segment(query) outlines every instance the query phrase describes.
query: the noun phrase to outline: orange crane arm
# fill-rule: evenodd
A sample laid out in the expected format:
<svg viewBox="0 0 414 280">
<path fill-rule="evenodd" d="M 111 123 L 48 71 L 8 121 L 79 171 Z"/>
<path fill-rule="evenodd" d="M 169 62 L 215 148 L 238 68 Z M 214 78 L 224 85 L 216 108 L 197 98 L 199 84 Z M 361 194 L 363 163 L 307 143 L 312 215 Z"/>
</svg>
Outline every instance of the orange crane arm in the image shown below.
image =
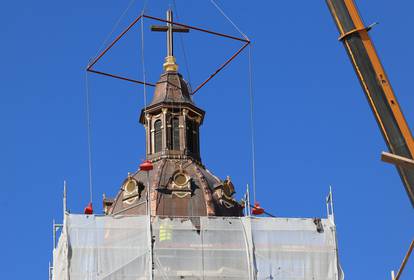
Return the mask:
<svg viewBox="0 0 414 280">
<path fill-rule="evenodd" d="M 414 159 L 414 141 L 411 132 L 398 103 L 390 83 L 383 67 L 368 33 L 371 27 L 365 27 L 357 8 L 353 0 L 326 0 L 331 13 L 340 33 L 339 41 L 342 41 L 353 65 L 384 138 L 391 153 L 409 159 Z M 414 169 L 406 166 L 397 165 L 397 168 L 412 204 L 414 207 Z"/>
</svg>

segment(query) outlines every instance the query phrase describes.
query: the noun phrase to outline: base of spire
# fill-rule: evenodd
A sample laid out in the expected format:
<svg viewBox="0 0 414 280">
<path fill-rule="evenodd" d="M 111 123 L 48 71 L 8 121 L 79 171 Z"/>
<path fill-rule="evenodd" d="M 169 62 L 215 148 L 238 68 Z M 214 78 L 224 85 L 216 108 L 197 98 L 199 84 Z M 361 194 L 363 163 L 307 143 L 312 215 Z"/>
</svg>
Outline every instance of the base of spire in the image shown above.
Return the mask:
<svg viewBox="0 0 414 280">
<path fill-rule="evenodd" d="M 173 56 L 167 56 L 165 59 L 165 63 L 163 65 L 164 71 L 169 72 L 177 72 L 178 70 L 178 65 L 176 63 L 175 57 Z"/>
</svg>

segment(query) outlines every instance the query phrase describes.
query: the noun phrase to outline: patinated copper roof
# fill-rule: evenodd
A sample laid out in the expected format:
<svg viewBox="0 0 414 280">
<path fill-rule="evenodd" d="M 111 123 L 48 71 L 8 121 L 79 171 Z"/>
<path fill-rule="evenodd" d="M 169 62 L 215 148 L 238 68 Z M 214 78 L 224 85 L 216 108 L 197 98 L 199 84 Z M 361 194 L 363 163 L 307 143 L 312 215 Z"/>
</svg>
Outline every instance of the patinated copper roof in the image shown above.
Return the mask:
<svg viewBox="0 0 414 280">
<path fill-rule="evenodd" d="M 143 123 L 145 122 L 144 118 L 145 112 L 152 112 L 158 110 L 163 107 L 172 108 L 182 108 L 186 107 L 191 109 L 199 114 L 203 118 L 205 112 L 196 106 L 191 97 L 191 90 L 187 82 L 183 78 L 181 74 L 177 72 L 166 72 L 161 75 L 159 80 L 156 85 L 151 103 L 147 107 L 142 109 L 140 118 L 140 122 Z"/>
<path fill-rule="evenodd" d="M 185 217 L 194 216 L 242 216 L 242 207 L 232 197 L 233 193 L 226 190 L 227 182 L 219 179 L 212 174 L 200 164 L 189 159 L 185 160 L 162 159 L 154 163 L 154 169 L 149 172 L 150 194 L 150 203 L 151 215 L 166 216 L 181 216 Z M 107 214 L 115 214 L 119 213 L 133 215 L 146 214 L 147 210 L 146 199 L 147 201 L 147 173 L 143 171 L 140 171 L 126 179 Z M 125 187 L 130 180 L 136 181 L 137 188 L 132 192 Z M 180 185 L 180 176 L 188 179 L 188 182 Z"/>
<path fill-rule="evenodd" d="M 166 103 L 172 102 L 177 103 L 188 103 L 193 104 L 193 102 L 190 95 L 190 91 L 189 87 L 180 74 L 176 72 L 165 72 L 160 78 L 156 85 L 152 102 L 151 102 L 150 106 L 159 103 L 167 102 Z"/>
<path fill-rule="evenodd" d="M 242 216 L 242 206 L 233 198 L 234 192 L 234 187 L 229 178 L 223 181 L 218 178 L 208 171 L 201 163 L 199 144 L 199 128 L 202 123 L 205 112 L 197 107 L 192 101 L 189 86 L 180 74 L 175 71 L 164 71 L 156 85 L 152 101 L 148 106 L 141 111 L 140 122 L 146 126 L 147 159 L 152 161 L 154 169 L 148 172 L 144 171 L 139 171 L 125 179 L 114 201 L 104 200 L 107 214 L 145 215 L 149 210 L 152 216 L 180 216 L 184 217 L 199 216 Z M 147 198 L 148 184 L 149 186 L 149 202 L 147 207 Z"/>
</svg>

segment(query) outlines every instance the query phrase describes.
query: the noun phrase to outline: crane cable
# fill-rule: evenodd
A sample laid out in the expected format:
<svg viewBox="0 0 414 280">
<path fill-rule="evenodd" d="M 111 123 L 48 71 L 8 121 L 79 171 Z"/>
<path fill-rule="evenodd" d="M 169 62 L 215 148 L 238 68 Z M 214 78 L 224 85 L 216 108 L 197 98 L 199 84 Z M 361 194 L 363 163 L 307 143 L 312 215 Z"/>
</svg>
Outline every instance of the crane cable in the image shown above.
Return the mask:
<svg viewBox="0 0 414 280">
<path fill-rule="evenodd" d="M 249 39 L 240 29 L 234 22 L 224 11 L 214 0 L 210 0 L 210 1 L 216 8 L 230 23 L 246 40 L 250 41 Z"/>
<path fill-rule="evenodd" d="M 190 86 L 190 90 L 192 93 L 192 85 L 190 73 L 190 69 L 187 57 L 183 36 L 181 33 L 179 33 L 180 43 L 183 55 L 184 61 L 188 79 L 188 82 Z M 179 16 L 176 0 L 173 0 L 173 5 L 174 9 L 177 19 L 178 22 L 179 20 Z"/>
<path fill-rule="evenodd" d="M 191 79 L 189 67 L 189 64 L 187 60 L 187 57 L 184 44 L 184 40 L 182 34 L 180 33 L 176 35 L 179 35 L 181 48 L 182 50 L 184 61 L 187 74 L 188 80 L 187 84 L 191 87 L 188 89 L 191 96 L 192 91 L 191 80 Z M 172 0 L 172 5 L 174 8 L 175 13 L 177 18 L 177 21 L 179 21 L 179 16 L 176 1 L 174 0 Z M 179 114 L 181 114 L 182 110 L 182 102 L 180 102 L 179 105 Z M 180 89 L 181 96 L 183 99 L 184 101 L 185 99 L 182 89 L 181 91 Z M 193 131 L 188 131 L 185 132 L 188 133 L 193 133 Z M 186 126 L 186 129 L 188 130 L 188 126 Z"/>
<path fill-rule="evenodd" d="M 89 186 L 90 202 L 92 202 L 93 198 L 93 190 L 92 169 L 92 157 L 91 136 L 91 124 L 90 103 L 90 99 L 89 82 L 89 78 L 88 71 L 85 71 L 85 83 L 86 91 L 85 95 L 86 103 L 86 111 L 87 131 L 88 153 L 88 164 Z"/>
<path fill-rule="evenodd" d="M 100 54 L 106 46 L 109 40 L 112 36 L 113 34 L 119 26 L 125 16 L 132 6 L 135 4 L 136 0 L 130 0 L 129 4 L 128 5 L 124 11 L 122 13 L 113 26 L 111 30 L 106 37 L 102 43 L 102 44 L 98 50 L 97 55 L 96 53 L 95 57 L 98 56 L 99 52 Z M 144 7 L 143 10 L 144 10 L 148 1 L 148 0 L 144 3 Z"/>
<path fill-rule="evenodd" d="M 145 119 L 147 119 L 147 94 L 146 87 L 147 89 L 146 80 L 146 75 L 145 56 L 145 44 L 144 37 L 145 39 L 144 32 L 144 17 L 142 17 L 141 20 L 141 57 L 142 71 L 144 86 L 144 111 Z M 142 9 L 142 14 L 144 14 L 145 8 L 145 6 L 143 10 Z"/>
<path fill-rule="evenodd" d="M 253 82 L 252 47 L 249 43 L 248 57 L 249 87 L 249 92 L 250 114 L 250 119 L 251 147 L 252 165 L 253 195 L 254 203 L 256 203 L 256 176 L 255 141 L 255 136 L 254 113 L 254 105 Z M 223 16 L 246 40 L 250 41 L 249 39 L 234 22 L 224 11 L 217 3 L 215 0 L 209 0 Z"/>
<path fill-rule="evenodd" d="M 252 66 L 251 46 L 249 46 L 249 87 L 250 115 L 251 137 L 252 167 L 254 201 L 256 201 L 256 177 L 255 158 L 254 123 L 253 100 L 253 89 Z M 92 203 L 93 193 L 92 166 L 91 130 L 90 101 L 89 83 L 88 78 L 88 73 L 86 72 L 85 82 L 86 86 L 86 106 L 88 138 L 88 156 L 89 178 L 89 184 L 90 200 Z M 146 75 L 144 40 L 144 21 L 142 18 L 141 25 L 141 54 L 144 88 L 144 111 L 146 117 L 147 111 Z M 125 16 L 136 0 L 131 0 L 127 7 L 115 23 L 113 27 L 104 41 L 100 49 L 102 50 Z M 216 8 L 245 39 L 249 40 L 247 36 L 237 26 L 224 11 L 214 0 L 209 0 Z M 189 76 L 189 68 L 185 51 L 182 37 L 181 37 L 183 52 L 187 71 Z M 141 14 L 143 15 L 146 9 L 149 0 L 145 0 Z M 176 2 L 174 0 L 174 7 L 177 13 Z M 191 80 L 190 85 L 191 87 Z"/>
<path fill-rule="evenodd" d="M 92 128 L 91 111 L 90 93 L 89 78 L 89 72 L 85 70 L 85 89 L 86 111 L 87 132 L 88 156 L 88 166 L 89 188 L 90 201 L 92 204 L 93 198 L 93 176 L 92 171 L 93 167 L 92 158 L 92 141 L 91 132 Z M 126 15 L 133 5 L 135 4 L 136 0 L 131 0 L 128 4 L 126 8 L 122 13 L 113 26 L 111 30 L 106 37 L 98 51 L 95 57 L 102 51 Z M 143 6 L 142 13 L 143 15 L 149 1 L 150 0 L 146 0 Z M 145 113 L 146 111 L 146 86 L 144 86 L 144 93 Z M 144 85 L 146 79 L 145 70 L 145 66 L 143 62 L 144 80 Z M 143 40 L 143 33 L 142 35 L 142 42 Z M 143 52 L 143 46 L 142 48 L 142 54 Z"/>
<path fill-rule="evenodd" d="M 253 46 L 249 45 L 248 55 L 248 59 L 249 81 L 249 87 L 250 119 L 251 147 L 252 161 L 252 165 L 253 187 L 253 195 L 254 203 L 256 203 L 257 202 L 256 197 L 256 174 L 255 153 L 255 135 L 254 114 L 254 104 L 253 85 L 253 81 L 252 60 L 252 47 Z"/>
</svg>

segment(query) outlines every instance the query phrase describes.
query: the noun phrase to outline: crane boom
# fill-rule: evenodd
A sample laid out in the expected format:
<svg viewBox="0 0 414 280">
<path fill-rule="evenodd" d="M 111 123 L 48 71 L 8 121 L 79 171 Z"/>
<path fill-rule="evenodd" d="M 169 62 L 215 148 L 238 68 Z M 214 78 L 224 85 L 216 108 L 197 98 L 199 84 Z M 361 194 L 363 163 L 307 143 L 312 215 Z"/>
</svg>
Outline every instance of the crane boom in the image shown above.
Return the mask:
<svg viewBox="0 0 414 280">
<path fill-rule="evenodd" d="M 342 41 L 356 72 L 384 138 L 391 153 L 398 156 L 406 158 L 410 160 L 414 160 L 414 141 L 409 127 L 404 117 L 393 90 L 383 67 L 368 33 L 370 27 L 365 27 L 357 8 L 353 0 L 326 0 L 331 13 L 340 33 L 339 41 Z M 414 168 L 402 165 L 396 165 L 401 178 L 411 202 L 414 208 Z"/>
</svg>

